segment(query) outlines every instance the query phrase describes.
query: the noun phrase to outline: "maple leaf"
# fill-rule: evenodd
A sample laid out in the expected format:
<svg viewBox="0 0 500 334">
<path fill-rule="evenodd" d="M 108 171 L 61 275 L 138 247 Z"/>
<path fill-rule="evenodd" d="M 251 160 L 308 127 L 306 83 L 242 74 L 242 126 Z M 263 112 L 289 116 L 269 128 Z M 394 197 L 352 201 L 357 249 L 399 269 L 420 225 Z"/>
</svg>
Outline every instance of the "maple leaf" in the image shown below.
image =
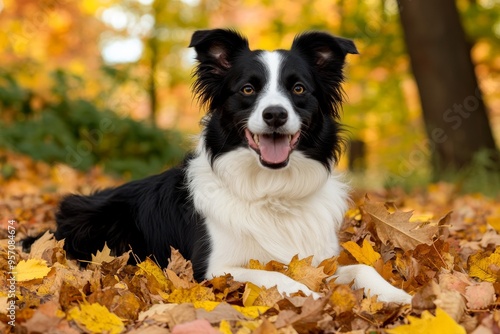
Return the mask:
<svg viewBox="0 0 500 334">
<path fill-rule="evenodd" d="M 105 307 L 97 303 L 90 304 L 88 303 L 83 303 L 73 308 L 68 311 L 67 316 L 68 320 L 74 320 L 78 325 L 91 332 L 98 333 L 107 332 L 105 333 L 116 334 L 121 333 L 124 329 L 124 325 L 122 321 L 118 316 L 111 312 Z"/>
<path fill-rule="evenodd" d="M 368 238 L 365 238 L 361 247 L 356 243 L 352 241 L 347 241 L 349 242 L 342 243 L 343 248 L 347 250 L 359 263 L 368 265 L 373 266 L 377 260 L 381 258 L 380 254 L 374 250 L 372 246 L 368 240 Z"/>
<path fill-rule="evenodd" d="M 441 308 L 436 308 L 436 316 L 434 316 L 428 311 L 424 311 L 420 319 L 412 316 L 407 316 L 410 324 L 406 325 L 402 325 L 392 329 L 387 329 L 386 332 L 390 334 L 426 334 L 430 333 L 451 334 L 465 334 L 466 332 L 464 328 L 458 324 L 445 312 Z"/>
<path fill-rule="evenodd" d="M 16 279 L 18 282 L 31 281 L 29 280 L 44 278 L 52 270 L 47 265 L 46 261 L 41 259 L 29 259 L 27 260 L 23 260 L 19 261 L 17 265 L 15 270 L 16 274 Z"/>
<path fill-rule="evenodd" d="M 340 315 L 339 314 L 350 311 L 357 305 L 357 300 L 356 296 L 353 291 L 349 286 L 345 285 L 339 285 L 334 288 L 332 293 L 329 298 L 332 306 L 336 314 Z"/>
<path fill-rule="evenodd" d="M 495 282 L 499 279 L 500 259 L 500 247 L 497 247 L 494 253 L 488 256 L 486 256 L 480 252 L 470 256 L 468 260 L 469 270 L 469 274 L 471 277 L 475 277 L 487 282 Z"/>
<path fill-rule="evenodd" d="M 313 255 L 306 258 L 299 260 L 296 254 L 292 259 L 285 273 L 285 274 L 293 279 L 306 285 L 310 289 L 314 291 L 319 291 L 320 286 L 324 278 L 329 277 L 324 273 L 323 267 L 315 268 L 312 264 Z"/>
<path fill-rule="evenodd" d="M 92 255 L 91 262 L 94 264 L 102 265 L 101 264 L 106 262 L 107 263 L 111 262 L 116 258 L 113 256 L 111 256 L 111 250 L 107 245 L 107 243 L 105 243 L 103 248 L 102 251 L 97 251 L 95 255 L 93 253 Z"/>
<path fill-rule="evenodd" d="M 401 248 L 405 251 L 414 249 L 418 244 L 431 244 L 434 236 L 438 233 L 438 227 L 431 224 L 423 224 L 409 221 L 413 212 L 405 212 L 397 211 L 391 214 L 386 209 L 382 203 L 376 203 L 367 201 L 363 206 L 364 211 L 371 217 L 374 222 L 378 237 L 385 245 L 390 241 L 397 247 Z"/>
</svg>

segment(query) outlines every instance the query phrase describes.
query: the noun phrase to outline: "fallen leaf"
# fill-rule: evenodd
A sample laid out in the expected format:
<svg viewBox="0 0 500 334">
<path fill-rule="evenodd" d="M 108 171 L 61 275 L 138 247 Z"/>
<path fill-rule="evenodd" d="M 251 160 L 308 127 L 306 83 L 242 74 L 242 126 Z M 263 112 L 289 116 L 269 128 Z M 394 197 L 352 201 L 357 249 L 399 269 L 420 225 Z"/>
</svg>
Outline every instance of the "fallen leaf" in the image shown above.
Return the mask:
<svg viewBox="0 0 500 334">
<path fill-rule="evenodd" d="M 345 285 L 339 285 L 334 288 L 332 293 L 329 298 L 331 306 L 337 315 L 339 315 L 342 313 L 350 311 L 356 306 L 358 302 L 356 297 L 353 291 L 349 286 Z"/>
<path fill-rule="evenodd" d="M 255 300 L 259 297 L 259 295 L 262 291 L 262 289 L 256 285 L 248 281 L 245 285 L 245 289 L 242 297 L 242 301 L 244 306 L 250 306 L 254 305 Z"/>
<path fill-rule="evenodd" d="M 111 256 L 111 250 L 107 245 L 107 243 L 105 243 L 103 248 L 102 251 L 97 251 L 95 255 L 93 254 L 92 253 L 91 263 L 101 265 L 102 263 L 107 262 L 107 263 L 111 262 L 116 258 L 113 256 Z"/>
<path fill-rule="evenodd" d="M 412 316 L 407 316 L 410 324 L 406 325 L 402 325 L 391 329 L 386 329 L 386 332 L 390 334 L 427 334 L 431 333 L 448 334 L 465 334 L 466 332 L 464 328 L 458 324 L 445 312 L 441 308 L 436 308 L 436 316 L 433 316 L 429 311 L 424 311 L 420 319 Z"/>
<path fill-rule="evenodd" d="M 67 316 L 68 320 L 72 320 L 84 329 L 91 332 L 100 333 L 105 332 L 111 334 L 117 334 L 122 332 L 125 327 L 122 321 L 118 316 L 111 312 L 105 307 L 97 303 L 90 304 L 86 303 L 83 303 L 73 308 L 68 311 Z"/>
<path fill-rule="evenodd" d="M 213 328 L 207 320 L 203 319 L 198 319 L 190 322 L 177 325 L 172 329 L 172 334 L 220 334 L 220 332 Z"/>
<path fill-rule="evenodd" d="M 358 262 L 358 263 L 373 266 L 376 261 L 381 258 L 380 254 L 374 250 L 372 246 L 368 240 L 368 238 L 365 238 L 361 247 L 356 243 L 352 241 L 347 241 L 349 242 L 342 243 L 343 248 L 347 250 Z"/>
<path fill-rule="evenodd" d="M 383 204 L 366 201 L 363 207 L 364 211 L 373 219 L 378 236 L 385 245 L 390 241 L 391 243 L 405 251 L 414 249 L 418 244 L 431 244 L 434 236 L 438 233 L 438 227 L 430 224 L 423 225 L 417 222 L 412 223 L 408 220 L 412 217 L 412 212 L 405 212 L 397 211 L 391 214 L 385 208 Z"/>
<path fill-rule="evenodd" d="M 306 285 L 310 289 L 314 291 L 319 291 L 320 286 L 324 278 L 329 277 L 324 272 L 322 267 L 316 268 L 312 264 L 313 255 L 306 258 L 299 260 L 296 254 L 292 259 L 285 273 L 285 274 L 293 279 Z"/>
<path fill-rule="evenodd" d="M 193 269 L 191 261 L 186 260 L 179 251 L 171 247 L 171 256 L 168 265 L 166 269 L 173 271 L 179 278 L 185 281 L 190 282 L 195 282 Z"/>
<path fill-rule="evenodd" d="M 45 277 L 51 270 L 47 265 L 46 260 L 36 259 L 30 259 L 24 260 L 19 261 L 17 265 L 15 270 L 16 274 L 16 281 L 21 282 L 27 281 L 35 279 L 40 279 Z"/>
<path fill-rule="evenodd" d="M 467 300 L 467 307 L 470 309 L 477 310 L 484 309 L 490 306 L 496 299 L 495 294 L 495 290 L 492 283 L 488 282 L 480 282 L 479 284 L 473 285 L 466 287 L 465 297 Z"/>
<path fill-rule="evenodd" d="M 495 282 L 499 279 L 500 259 L 500 247 L 497 247 L 494 253 L 486 257 L 483 253 L 477 253 L 469 257 L 468 261 L 469 269 L 469 274 L 471 277 L 475 277 L 483 281 L 490 282 Z"/>
</svg>

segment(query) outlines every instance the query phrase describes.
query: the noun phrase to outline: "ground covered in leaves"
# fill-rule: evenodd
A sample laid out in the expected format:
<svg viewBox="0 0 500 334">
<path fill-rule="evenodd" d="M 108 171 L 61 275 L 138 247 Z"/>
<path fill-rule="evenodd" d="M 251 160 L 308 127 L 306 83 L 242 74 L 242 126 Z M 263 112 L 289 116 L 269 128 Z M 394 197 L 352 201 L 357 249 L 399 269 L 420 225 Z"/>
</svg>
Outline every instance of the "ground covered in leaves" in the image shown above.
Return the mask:
<svg viewBox="0 0 500 334">
<path fill-rule="evenodd" d="M 202 282 L 194 282 L 191 265 L 175 250 L 168 268 L 159 268 L 153 258 L 134 265 L 127 264 L 132 252 L 116 257 L 112 256 L 106 248 L 94 256 L 90 264 L 83 270 L 75 261 L 66 259 L 62 241 L 56 241 L 47 233 L 33 245 L 30 253 L 23 253 L 18 243 L 23 237 L 54 227 L 54 211 L 62 194 L 71 191 L 88 192 L 93 189 L 120 183 L 96 169 L 85 175 L 60 165 L 49 166 L 12 153 L 0 152 L 0 170 L 4 176 L 1 183 L 0 211 L 0 329 L 4 332 L 29 333 L 321 333 L 346 332 L 361 333 L 500 333 L 500 327 L 500 220 L 500 205 L 498 201 L 478 194 L 458 195 L 451 184 L 432 185 L 410 195 L 396 190 L 360 195 L 346 215 L 341 239 L 345 250 L 337 257 L 325 260 L 317 267 L 311 266 L 311 258 L 294 258 L 288 263 L 250 261 L 248 267 L 282 272 L 323 295 L 318 301 L 300 294 L 282 297 L 275 288 L 265 289 L 246 282 L 235 282 L 229 275 Z M 412 305 L 383 304 L 366 291 L 354 291 L 327 278 L 333 274 L 337 265 L 361 263 L 373 266 L 386 280 L 414 295 Z"/>
</svg>

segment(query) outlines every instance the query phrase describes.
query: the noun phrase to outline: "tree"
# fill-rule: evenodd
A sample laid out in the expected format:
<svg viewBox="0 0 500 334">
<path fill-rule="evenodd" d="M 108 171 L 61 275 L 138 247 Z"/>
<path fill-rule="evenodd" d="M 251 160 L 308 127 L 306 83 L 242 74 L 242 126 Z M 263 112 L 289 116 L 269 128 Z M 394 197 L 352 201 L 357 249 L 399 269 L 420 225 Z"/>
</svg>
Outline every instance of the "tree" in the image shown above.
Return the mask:
<svg viewBox="0 0 500 334">
<path fill-rule="evenodd" d="M 470 54 L 471 46 L 468 42 L 454 0 L 417 0 L 398 0 L 400 18 L 405 37 L 405 41 L 410 57 L 411 66 L 418 87 L 426 130 L 432 149 L 432 164 L 435 179 L 443 179 L 449 171 L 458 170 L 471 164 L 475 154 L 482 150 L 497 152 L 481 90 L 478 84 Z M 500 167 L 498 159 L 494 158 L 497 167 Z"/>
</svg>

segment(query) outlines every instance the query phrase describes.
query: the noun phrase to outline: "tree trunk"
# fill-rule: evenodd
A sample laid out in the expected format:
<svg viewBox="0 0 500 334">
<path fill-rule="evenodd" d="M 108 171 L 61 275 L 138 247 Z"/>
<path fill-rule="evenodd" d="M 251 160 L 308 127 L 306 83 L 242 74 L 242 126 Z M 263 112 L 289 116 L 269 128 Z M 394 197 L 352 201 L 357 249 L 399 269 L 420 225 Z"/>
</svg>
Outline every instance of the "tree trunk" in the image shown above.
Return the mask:
<svg viewBox="0 0 500 334">
<path fill-rule="evenodd" d="M 481 91 L 478 85 L 471 58 L 470 51 L 454 0 L 399 0 L 398 5 L 407 49 L 410 56 L 411 65 L 420 94 L 420 98 L 426 130 L 432 151 L 432 164 L 435 180 L 446 178 L 446 172 L 458 170 L 469 165 L 477 152 L 483 149 L 488 149 L 495 153 L 496 148 Z"/>
</svg>

